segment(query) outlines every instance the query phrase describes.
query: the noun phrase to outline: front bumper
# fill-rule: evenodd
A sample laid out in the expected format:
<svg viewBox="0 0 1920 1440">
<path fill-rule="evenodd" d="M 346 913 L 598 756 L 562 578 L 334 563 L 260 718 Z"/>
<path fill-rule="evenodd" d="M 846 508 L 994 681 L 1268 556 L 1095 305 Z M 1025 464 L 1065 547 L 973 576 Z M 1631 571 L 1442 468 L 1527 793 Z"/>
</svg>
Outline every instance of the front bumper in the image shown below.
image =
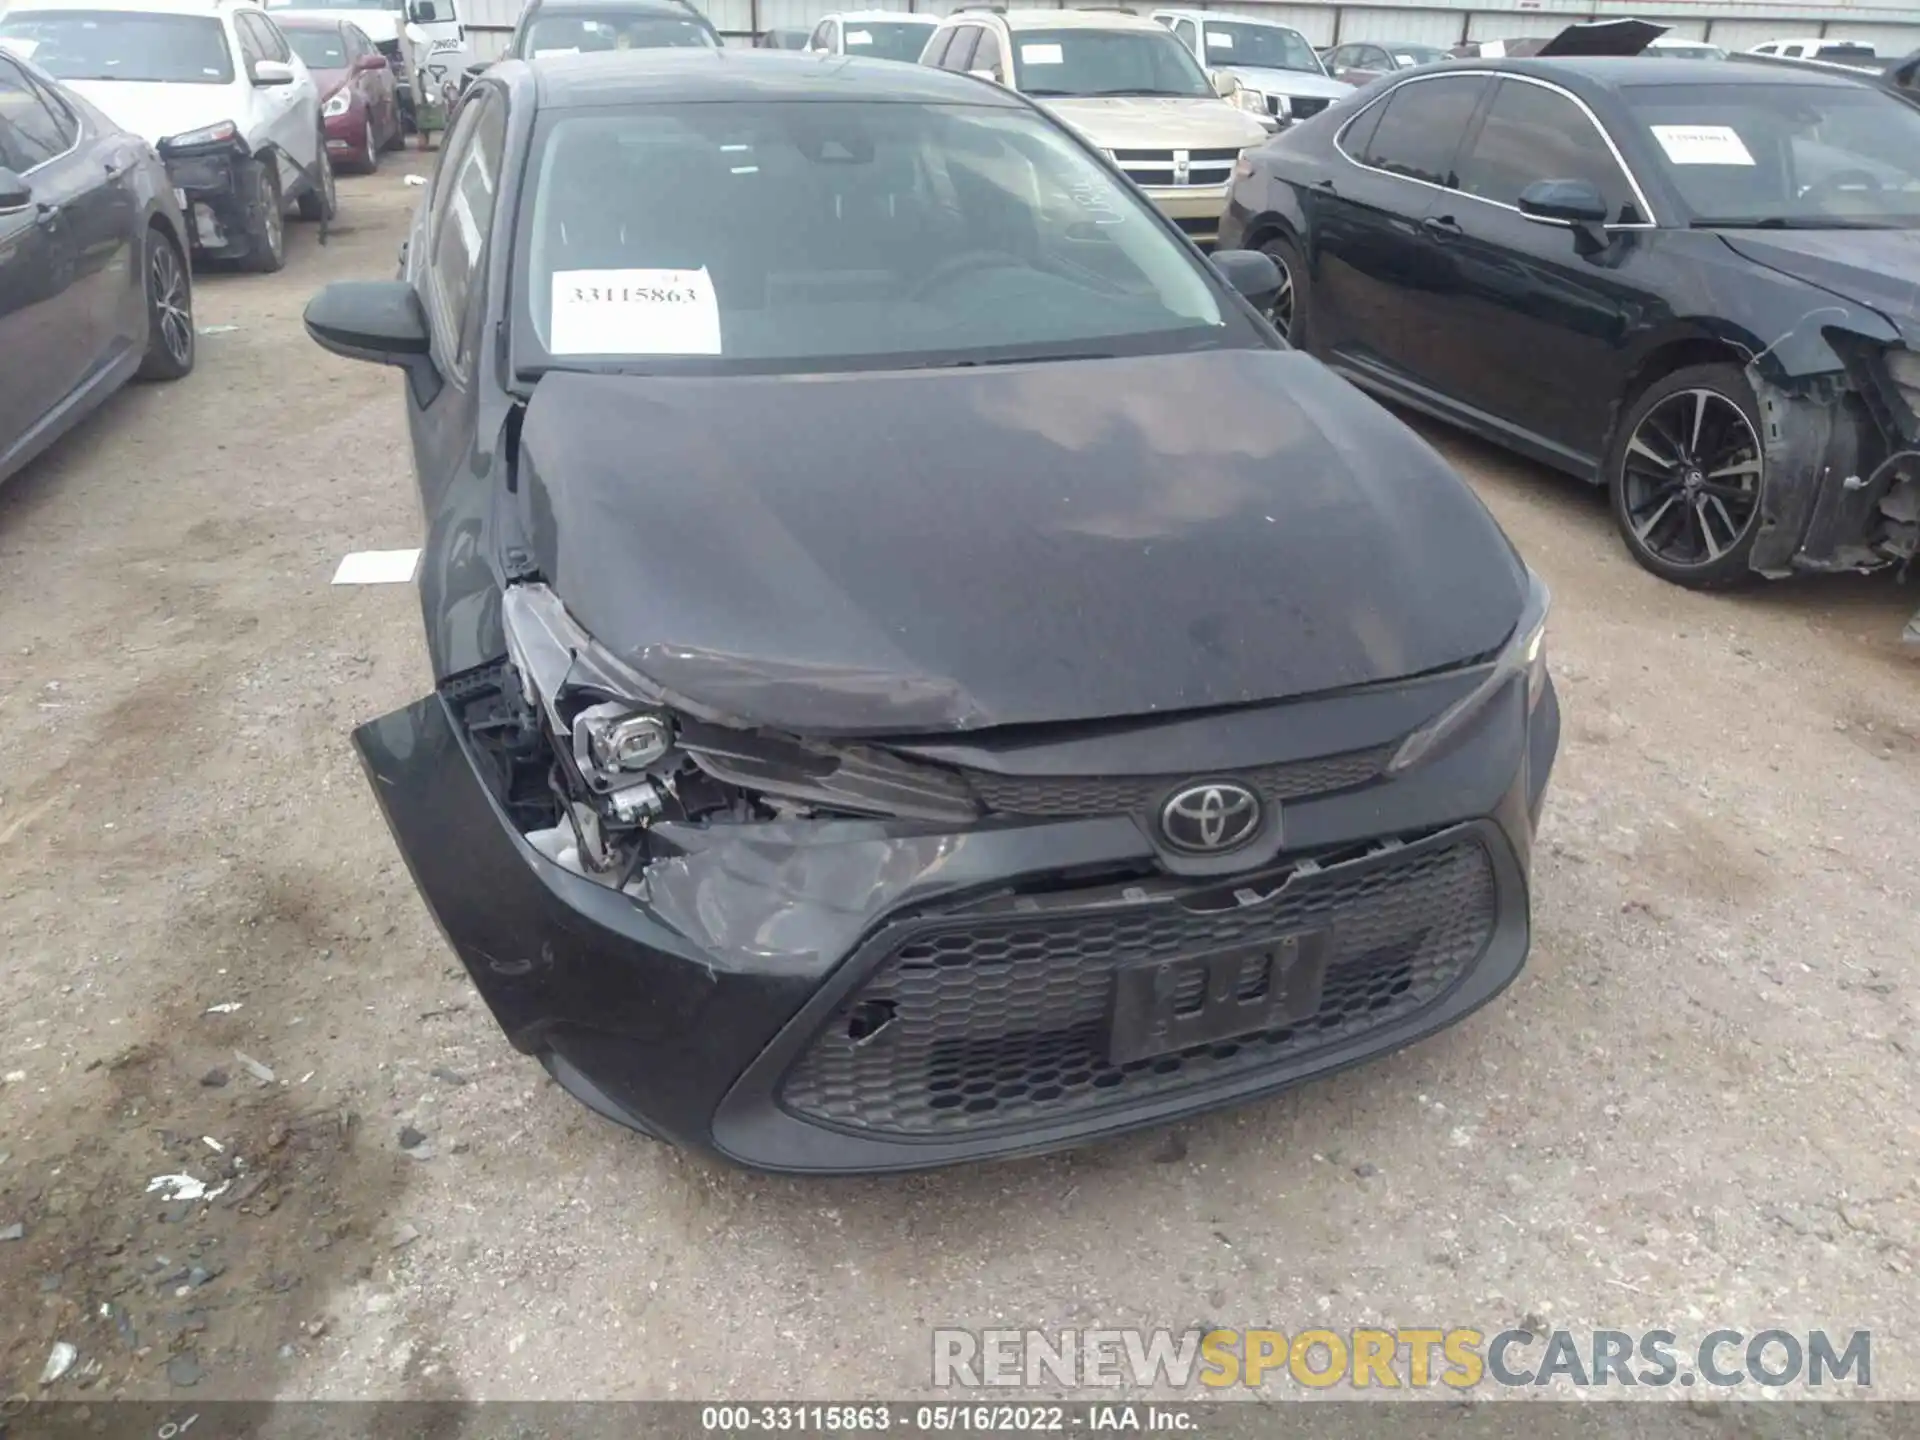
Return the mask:
<svg viewBox="0 0 1920 1440">
<path fill-rule="evenodd" d="M 249 254 L 265 197 L 260 165 L 238 148 L 226 147 L 163 157 L 171 184 L 184 196 L 184 208 L 192 250 L 196 258 L 232 259 Z"/>
<path fill-rule="evenodd" d="M 1216 186 L 1142 187 L 1156 207 L 1197 243 L 1210 246 L 1217 238 L 1220 218 L 1227 204 L 1229 185 Z"/>
<path fill-rule="evenodd" d="M 339 115 L 326 118 L 324 122 L 324 134 L 329 154 L 348 160 L 357 159 L 365 151 L 367 130 L 370 124 L 370 116 L 366 110 L 356 106 Z"/>
<path fill-rule="evenodd" d="M 1529 944 L 1528 857 L 1559 731 L 1552 688 L 1530 718 L 1515 696 L 1455 749 L 1393 782 L 1290 804 L 1287 853 L 1252 877 L 1116 882 L 1152 853 L 1127 817 L 980 825 L 958 834 L 899 822 L 817 821 L 714 828 L 679 857 L 648 866 L 638 899 L 560 867 L 515 832 L 481 775 L 454 714 L 437 694 L 361 727 L 354 735 L 378 800 L 423 897 L 507 1036 L 592 1109 L 642 1131 L 759 1169 L 806 1172 L 902 1170 L 1058 1148 L 1262 1095 L 1389 1051 L 1449 1025 L 1496 995 L 1520 970 Z M 1253 1034 L 1121 1064 L 1105 1058 L 1117 964 L 1176 967 L 1195 944 L 1267 945 L 1307 930 L 1322 936 L 1327 961 L 1319 1008 Z"/>
</svg>

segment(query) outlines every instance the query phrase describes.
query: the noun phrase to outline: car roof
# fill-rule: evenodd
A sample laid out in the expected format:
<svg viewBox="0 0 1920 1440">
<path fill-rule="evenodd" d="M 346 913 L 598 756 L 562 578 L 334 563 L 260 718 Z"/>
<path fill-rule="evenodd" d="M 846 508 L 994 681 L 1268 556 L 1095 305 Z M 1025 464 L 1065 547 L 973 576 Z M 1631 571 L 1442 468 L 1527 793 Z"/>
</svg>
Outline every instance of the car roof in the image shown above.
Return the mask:
<svg viewBox="0 0 1920 1440">
<path fill-rule="evenodd" d="M 508 80 L 519 66 L 531 71 L 537 87 L 537 105 L 543 109 L 679 102 L 818 100 L 939 104 L 970 104 L 1019 109 L 1024 102 L 989 82 L 930 67 L 877 60 L 764 49 L 642 48 L 504 62 L 495 68 Z"/>
<path fill-rule="evenodd" d="M 1447 70 L 1481 70 L 1532 75 L 1565 83 L 1572 78 L 1600 91 L 1634 85 L 1716 85 L 1775 82 L 1815 86 L 1824 84 L 1865 82 L 1842 68 L 1817 73 L 1753 62 L 1742 64 L 1719 60 L 1666 59 L 1647 56 L 1562 56 L 1523 58 L 1467 58 L 1424 69 L 1429 74 Z"/>
<path fill-rule="evenodd" d="M 1048 9 L 1042 8 L 1008 9 L 974 7 L 949 12 L 943 23 L 994 18 L 1004 21 L 1009 30 L 1045 29 L 1133 30 L 1164 34 L 1166 29 L 1151 18 L 1124 9 Z"/>
<path fill-rule="evenodd" d="M 655 15 L 693 20 L 700 19 L 696 12 L 674 0 L 533 0 L 528 9 L 537 8 L 542 12 L 582 13 L 606 11 L 627 14 Z"/>
<path fill-rule="evenodd" d="M 911 22 L 935 26 L 942 17 L 930 14 L 874 9 L 831 12 L 820 17 L 820 21 L 832 20 L 849 23 Z"/>
<path fill-rule="evenodd" d="M 1262 16 L 1237 11 L 1167 7 L 1158 7 L 1151 12 L 1151 18 L 1163 15 L 1200 21 L 1221 20 L 1298 31 L 1298 27 L 1271 16 Z"/>
<path fill-rule="evenodd" d="M 7 15 L 62 10 L 70 10 L 179 15 L 189 15 L 213 18 L 237 8 L 260 9 L 256 4 L 237 5 L 216 3 L 212 0 L 24 0 L 24 3 L 1 7 Z"/>
</svg>

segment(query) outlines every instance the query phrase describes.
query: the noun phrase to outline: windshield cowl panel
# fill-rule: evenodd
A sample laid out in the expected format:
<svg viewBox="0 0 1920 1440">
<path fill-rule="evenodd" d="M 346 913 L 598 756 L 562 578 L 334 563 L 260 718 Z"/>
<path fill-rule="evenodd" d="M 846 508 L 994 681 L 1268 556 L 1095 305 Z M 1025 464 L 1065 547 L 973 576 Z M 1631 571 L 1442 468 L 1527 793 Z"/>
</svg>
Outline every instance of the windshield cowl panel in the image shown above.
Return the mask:
<svg viewBox="0 0 1920 1440">
<path fill-rule="evenodd" d="M 513 370 L 522 380 L 553 369 L 672 374 L 756 374 L 1003 364 L 1270 344 L 1145 204 L 1069 136 L 1032 112 L 1005 106 L 927 106 L 841 102 L 764 102 L 558 111 L 536 131 L 518 227 L 511 318 Z"/>
</svg>

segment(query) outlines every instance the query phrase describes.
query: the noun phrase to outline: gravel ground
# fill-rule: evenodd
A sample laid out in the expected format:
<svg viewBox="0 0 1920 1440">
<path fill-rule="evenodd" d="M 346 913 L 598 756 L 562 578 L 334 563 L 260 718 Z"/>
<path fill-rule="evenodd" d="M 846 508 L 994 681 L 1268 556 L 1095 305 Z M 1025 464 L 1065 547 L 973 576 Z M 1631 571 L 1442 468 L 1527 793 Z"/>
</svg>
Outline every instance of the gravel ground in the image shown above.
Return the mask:
<svg viewBox="0 0 1920 1440">
<path fill-rule="evenodd" d="M 1873 1329 L 1875 1393 L 1913 1396 L 1920 1307 L 1915 838 L 1920 829 L 1920 666 L 1895 643 L 1916 592 L 1851 578 L 1703 598 L 1659 584 L 1624 558 L 1598 496 L 1435 429 L 1557 595 L 1550 639 L 1567 725 L 1537 865 L 1536 946 L 1522 980 L 1468 1023 L 1392 1058 L 1262 1104 L 1065 1156 L 902 1179 L 807 1181 L 753 1177 L 640 1140 L 588 1115 L 503 1042 L 419 904 L 349 751 L 349 726 L 422 693 L 428 680 L 410 588 L 331 589 L 341 553 L 418 543 L 396 375 L 323 355 L 299 331 L 300 306 L 326 278 L 389 275 L 424 158 L 341 184 L 343 218 L 327 246 L 296 224 L 283 276 L 203 276 L 201 369 L 180 386 L 132 388 L 0 493 L 0 926 L 10 977 L 0 1028 L 0 1226 L 0 1348 L 0 1393 L 31 1389 L 55 1340 L 79 1352 L 54 1394 L 157 1396 L 846 1397 L 924 1392 L 932 1326 L 1505 1325 Z M 147 1191 L 168 1173 L 231 1186 L 209 1204 Z"/>
</svg>

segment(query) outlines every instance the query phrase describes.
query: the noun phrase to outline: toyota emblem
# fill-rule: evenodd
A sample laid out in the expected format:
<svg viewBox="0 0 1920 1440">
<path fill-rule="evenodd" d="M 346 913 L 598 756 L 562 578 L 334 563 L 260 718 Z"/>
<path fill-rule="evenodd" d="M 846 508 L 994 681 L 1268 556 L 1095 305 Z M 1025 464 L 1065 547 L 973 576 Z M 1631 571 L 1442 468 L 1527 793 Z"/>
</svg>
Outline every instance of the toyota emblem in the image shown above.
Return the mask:
<svg viewBox="0 0 1920 1440">
<path fill-rule="evenodd" d="M 1160 828 L 1170 848 L 1193 854 L 1216 854 L 1234 850 L 1251 840 L 1261 827 L 1261 802 L 1249 788 L 1234 782 L 1210 782 L 1191 785 L 1177 791 L 1165 802 L 1160 814 Z"/>
</svg>

